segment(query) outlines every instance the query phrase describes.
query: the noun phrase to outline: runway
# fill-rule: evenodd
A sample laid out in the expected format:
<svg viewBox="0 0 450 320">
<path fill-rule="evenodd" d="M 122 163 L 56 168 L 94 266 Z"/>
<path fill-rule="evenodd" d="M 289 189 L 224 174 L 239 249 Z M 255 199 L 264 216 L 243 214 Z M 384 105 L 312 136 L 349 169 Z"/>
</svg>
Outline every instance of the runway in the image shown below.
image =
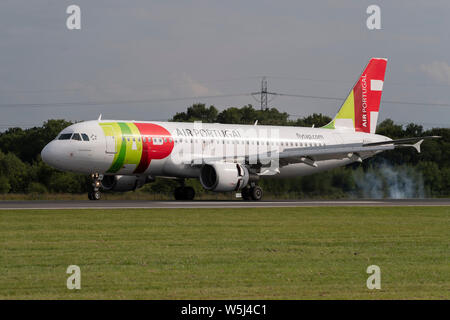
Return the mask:
<svg viewBox="0 0 450 320">
<path fill-rule="evenodd" d="M 346 200 L 324 201 L 297 200 L 248 202 L 246 201 L 136 201 L 132 200 L 126 201 L 119 200 L 101 201 L 8 201 L 0 201 L 0 210 L 42 210 L 65 209 L 153 209 L 176 208 L 180 209 L 187 208 L 272 208 L 277 207 L 281 208 L 286 207 L 341 207 L 345 206 L 374 207 L 403 206 L 450 206 L 450 199 L 406 199 L 398 200 L 385 199 L 381 200 Z"/>
</svg>

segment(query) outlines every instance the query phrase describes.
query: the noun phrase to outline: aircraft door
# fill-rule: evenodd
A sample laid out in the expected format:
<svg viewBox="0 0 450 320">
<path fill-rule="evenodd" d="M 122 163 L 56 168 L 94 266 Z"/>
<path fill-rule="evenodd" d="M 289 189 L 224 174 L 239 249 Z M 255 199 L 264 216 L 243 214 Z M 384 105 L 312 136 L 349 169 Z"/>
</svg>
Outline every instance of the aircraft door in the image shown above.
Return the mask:
<svg viewBox="0 0 450 320">
<path fill-rule="evenodd" d="M 116 148 L 115 137 L 113 136 L 106 136 L 106 152 L 109 153 L 116 153 Z"/>
<path fill-rule="evenodd" d="M 114 136 L 114 132 L 112 126 L 105 126 L 104 128 L 105 133 L 106 147 L 106 153 L 117 153 L 116 146 L 116 137 Z"/>
</svg>

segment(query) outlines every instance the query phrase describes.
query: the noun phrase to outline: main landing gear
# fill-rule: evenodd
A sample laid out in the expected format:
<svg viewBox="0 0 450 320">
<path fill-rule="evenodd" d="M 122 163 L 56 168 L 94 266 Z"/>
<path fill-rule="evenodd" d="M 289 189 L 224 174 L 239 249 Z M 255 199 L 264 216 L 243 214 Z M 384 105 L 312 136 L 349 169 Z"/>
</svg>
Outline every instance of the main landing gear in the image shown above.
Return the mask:
<svg viewBox="0 0 450 320">
<path fill-rule="evenodd" d="M 241 192 L 243 200 L 249 201 L 250 200 L 258 201 L 262 199 L 263 193 L 263 192 L 262 188 L 256 185 L 252 185 L 242 189 Z"/>
<path fill-rule="evenodd" d="M 176 188 L 174 191 L 174 196 L 176 200 L 193 200 L 195 196 L 195 191 L 192 187 L 184 185 L 184 180 L 181 181 L 181 186 Z"/>
<path fill-rule="evenodd" d="M 92 175 L 91 173 L 92 185 L 92 190 L 88 192 L 88 196 L 89 200 L 100 200 L 101 196 L 101 192 L 99 191 L 101 186 L 101 180 L 103 179 L 103 175 L 101 175 L 97 173 L 93 173 Z"/>
</svg>

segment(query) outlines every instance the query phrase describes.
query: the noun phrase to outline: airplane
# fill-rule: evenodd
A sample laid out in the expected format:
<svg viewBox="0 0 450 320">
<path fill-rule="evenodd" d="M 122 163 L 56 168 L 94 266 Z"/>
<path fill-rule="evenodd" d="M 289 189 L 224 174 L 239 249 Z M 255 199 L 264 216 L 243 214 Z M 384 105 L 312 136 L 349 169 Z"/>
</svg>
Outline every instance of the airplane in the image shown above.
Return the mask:
<svg viewBox="0 0 450 320">
<path fill-rule="evenodd" d="M 261 200 L 264 192 L 258 184 L 259 179 L 303 176 L 365 160 L 383 151 L 401 147 L 414 147 L 419 153 L 421 144 L 425 139 L 440 138 L 435 136 L 409 138 L 396 140 L 375 133 L 387 63 L 386 58 L 371 58 L 333 120 L 321 128 L 275 126 L 253 125 L 239 125 L 195 122 L 191 123 L 145 121 L 107 120 L 98 119 L 74 124 L 62 130 L 55 139 L 46 145 L 41 153 L 42 161 L 56 169 L 91 175 L 92 185 L 88 194 L 89 200 L 99 200 L 101 196 L 100 190 L 111 191 L 131 191 L 153 181 L 157 177 L 177 179 L 181 185 L 174 190 L 175 200 L 193 200 L 195 196 L 194 188 L 184 185 L 185 179 L 192 178 L 199 179 L 204 189 L 216 192 L 240 192 L 243 200 Z"/>
</svg>

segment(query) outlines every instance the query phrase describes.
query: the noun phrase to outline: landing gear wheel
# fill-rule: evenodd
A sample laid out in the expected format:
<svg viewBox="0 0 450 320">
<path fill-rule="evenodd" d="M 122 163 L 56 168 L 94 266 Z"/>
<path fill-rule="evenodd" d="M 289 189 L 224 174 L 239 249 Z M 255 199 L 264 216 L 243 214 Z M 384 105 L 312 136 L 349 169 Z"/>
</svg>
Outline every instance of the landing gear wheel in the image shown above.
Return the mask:
<svg viewBox="0 0 450 320">
<path fill-rule="evenodd" d="M 191 187 L 185 187 L 184 190 L 184 200 L 193 200 L 195 196 L 195 190 Z"/>
<path fill-rule="evenodd" d="M 247 187 L 241 190 L 242 199 L 244 199 L 242 200 L 248 201 L 252 199 L 250 193 L 250 188 Z"/>
<path fill-rule="evenodd" d="M 259 186 L 255 186 L 251 188 L 250 193 L 252 199 L 256 201 L 258 201 L 262 199 L 263 193 L 262 188 L 259 187 Z"/>
<path fill-rule="evenodd" d="M 101 196 L 101 193 L 99 191 L 95 191 L 94 193 L 93 191 L 93 200 L 100 200 Z"/>
<path fill-rule="evenodd" d="M 100 200 L 101 196 L 101 195 L 100 191 L 92 191 L 94 192 L 89 192 L 88 195 L 89 200 Z"/>
<path fill-rule="evenodd" d="M 101 182 L 103 178 L 103 175 L 98 173 L 92 173 L 91 176 L 92 181 L 90 189 L 91 191 L 88 192 L 88 196 L 89 200 L 100 200 L 101 196 L 101 194 L 99 190 L 101 186 Z"/>
<path fill-rule="evenodd" d="M 174 190 L 174 196 L 176 200 L 183 200 L 183 194 L 182 190 L 183 188 L 181 187 L 179 187 Z"/>
<path fill-rule="evenodd" d="M 176 200 L 193 200 L 195 196 L 195 190 L 191 187 L 186 187 L 182 186 L 184 187 L 179 187 L 174 190 L 174 196 Z"/>
</svg>

